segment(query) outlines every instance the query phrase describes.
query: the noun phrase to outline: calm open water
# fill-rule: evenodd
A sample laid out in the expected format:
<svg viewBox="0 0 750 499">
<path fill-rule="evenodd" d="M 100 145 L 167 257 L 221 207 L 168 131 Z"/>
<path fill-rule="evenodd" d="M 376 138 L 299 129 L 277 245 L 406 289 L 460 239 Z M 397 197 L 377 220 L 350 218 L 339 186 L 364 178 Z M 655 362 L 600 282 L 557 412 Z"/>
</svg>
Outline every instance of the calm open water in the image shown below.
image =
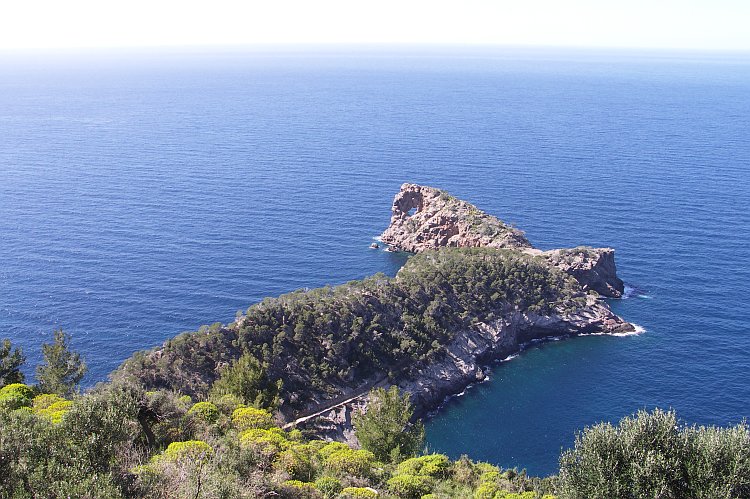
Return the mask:
<svg viewBox="0 0 750 499">
<path fill-rule="evenodd" d="M 434 49 L 428 53 L 404 49 L 387 52 L 231 52 L 0 56 L 0 334 L 26 349 L 31 369 L 39 359 L 39 346 L 58 326 L 67 329 L 90 366 L 87 384 L 102 380 L 129 354 L 206 323 L 232 321 L 235 312 L 265 297 L 302 287 L 339 283 L 381 271 L 394 275 L 405 257 L 367 249 L 371 239 L 387 226 L 392 197 L 404 180 L 442 187 L 525 229 L 530 240 L 540 248 L 605 244 L 616 248 L 619 274 L 635 290 L 629 299 L 612 302 L 615 311 L 648 331 L 637 338 L 590 337 L 545 344 L 494 368 L 492 380 L 451 401 L 427 426 L 430 448 L 545 474 L 555 472 L 559 449 L 571 445 L 576 430 L 600 420 L 615 420 L 642 407 L 674 407 L 686 422 L 728 425 L 750 415 L 750 332 L 746 290 L 750 277 L 750 61 L 744 56 Z"/>
</svg>

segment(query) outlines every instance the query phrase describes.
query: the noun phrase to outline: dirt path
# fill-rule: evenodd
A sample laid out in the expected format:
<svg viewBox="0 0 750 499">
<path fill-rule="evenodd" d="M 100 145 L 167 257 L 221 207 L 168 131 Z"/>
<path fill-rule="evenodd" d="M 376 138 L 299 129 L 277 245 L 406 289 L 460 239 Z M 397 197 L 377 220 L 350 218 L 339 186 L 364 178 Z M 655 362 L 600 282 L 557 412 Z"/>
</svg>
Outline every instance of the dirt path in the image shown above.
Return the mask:
<svg viewBox="0 0 750 499">
<path fill-rule="evenodd" d="M 384 377 L 376 381 L 367 384 L 360 388 L 354 395 L 350 394 L 345 397 L 349 397 L 343 400 L 335 399 L 322 408 L 318 407 L 313 412 L 297 418 L 297 419 L 282 426 L 283 429 L 287 429 L 292 428 L 311 419 L 318 417 L 334 409 L 336 409 L 365 396 L 374 388 L 378 387 L 382 387 L 388 384 L 388 377 Z"/>
</svg>

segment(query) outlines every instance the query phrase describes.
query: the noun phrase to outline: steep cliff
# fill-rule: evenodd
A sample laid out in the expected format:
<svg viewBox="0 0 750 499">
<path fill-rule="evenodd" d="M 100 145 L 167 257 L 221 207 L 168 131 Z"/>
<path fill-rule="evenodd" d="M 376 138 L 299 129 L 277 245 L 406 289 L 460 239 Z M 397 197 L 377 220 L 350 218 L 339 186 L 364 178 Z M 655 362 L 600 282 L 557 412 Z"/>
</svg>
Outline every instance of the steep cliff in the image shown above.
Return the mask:
<svg viewBox="0 0 750 499">
<path fill-rule="evenodd" d="M 394 199 L 390 224 L 381 236 L 381 240 L 389 245 L 390 249 L 417 253 L 425 250 L 446 247 L 483 247 L 513 249 L 546 258 L 550 263 L 576 278 L 585 290 L 593 290 L 606 297 L 620 297 L 624 289 L 623 282 L 617 277 L 613 249 L 580 247 L 573 249 L 559 249 L 544 252 L 533 247 L 521 230 L 506 224 L 494 216 L 488 215 L 471 204 L 436 188 L 405 183 Z"/>
<path fill-rule="evenodd" d="M 604 296 L 616 298 L 621 297 L 624 291 L 624 283 L 617 275 L 614 254 L 615 250 L 611 248 L 600 248 L 578 247 L 571 249 L 559 249 L 547 251 L 541 253 L 551 264 L 571 275 L 580 283 L 584 290 L 593 290 Z"/>
</svg>

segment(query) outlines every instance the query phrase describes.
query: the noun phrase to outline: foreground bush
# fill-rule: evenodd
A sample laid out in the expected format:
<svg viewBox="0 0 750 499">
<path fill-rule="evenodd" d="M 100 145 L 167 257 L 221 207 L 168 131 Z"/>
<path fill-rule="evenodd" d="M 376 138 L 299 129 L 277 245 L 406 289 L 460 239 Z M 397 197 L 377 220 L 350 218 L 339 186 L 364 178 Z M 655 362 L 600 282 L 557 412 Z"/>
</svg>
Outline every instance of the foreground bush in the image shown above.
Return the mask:
<svg viewBox="0 0 750 499">
<path fill-rule="evenodd" d="M 387 484 L 390 491 L 398 497 L 406 499 L 418 499 L 427 494 L 432 490 L 432 482 L 429 476 L 409 475 L 397 475 L 388 480 Z"/>
<path fill-rule="evenodd" d="M 419 475 L 433 477 L 445 477 L 451 467 L 451 463 L 447 456 L 440 454 L 432 454 L 406 460 L 399 464 L 397 468 L 398 474 L 404 474 Z"/>
<path fill-rule="evenodd" d="M 341 496 L 344 499 L 373 499 L 378 497 L 378 493 L 374 490 L 370 488 L 358 487 L 348 487 L 343 489 Z"/>
<path fill-rule="evenodd" d="M 0 388 L 0 409 L 13 410 L 23 407 L 28 407 L 31 405 L 33 394 L 33 389 L 25 384 L 19 383 L 13 383 Z"/>
<path fill-rule="evenodd" d="M 209 424 L 217 421 L 220 415 L 218 408 L 213 403 L 203 401 L 205 402 L 199 402 L 193 405 L 188 412 L 189 415 L 202 421 Z"/>
<path fill-rule="evenodd" d="M 577 437 L 574 448 L 561 456 L 561 483 L 564 496 L 574 498 L 630 498 L 653 497 L 684 498 L 750 498 L 750 431 L 744 423 L 732 428 L 694 427 L 679 426 L 675 413 L 656 410 L 650 413 L 641 410 L 636 416 L 623 418 L 617 426 L 605 423 L 588 428 Z"/>
<path fill-rule="evenodd" d="M 257 429 L 267 429 L 273 426 L 273 417 L 268 411 L 251 407 L 245 407 L 234 410 L 232 414 L 232 422 L 238 430 Z"/>
</svg>

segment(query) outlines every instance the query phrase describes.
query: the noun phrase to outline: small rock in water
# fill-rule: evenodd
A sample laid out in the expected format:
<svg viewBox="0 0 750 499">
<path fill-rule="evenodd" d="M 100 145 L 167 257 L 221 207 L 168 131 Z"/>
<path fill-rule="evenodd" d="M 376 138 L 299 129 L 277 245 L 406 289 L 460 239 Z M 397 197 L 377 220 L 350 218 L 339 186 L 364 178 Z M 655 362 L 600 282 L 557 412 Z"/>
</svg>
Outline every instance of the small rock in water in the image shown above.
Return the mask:
<svg viewBox="0 0 750 499">
<path fill-rule="evenodd" d="M 378 249 L 379 247 L 379 245 L 375 242 L 374 242 L 369 245 L 370 249 Z"/>
</svg>

